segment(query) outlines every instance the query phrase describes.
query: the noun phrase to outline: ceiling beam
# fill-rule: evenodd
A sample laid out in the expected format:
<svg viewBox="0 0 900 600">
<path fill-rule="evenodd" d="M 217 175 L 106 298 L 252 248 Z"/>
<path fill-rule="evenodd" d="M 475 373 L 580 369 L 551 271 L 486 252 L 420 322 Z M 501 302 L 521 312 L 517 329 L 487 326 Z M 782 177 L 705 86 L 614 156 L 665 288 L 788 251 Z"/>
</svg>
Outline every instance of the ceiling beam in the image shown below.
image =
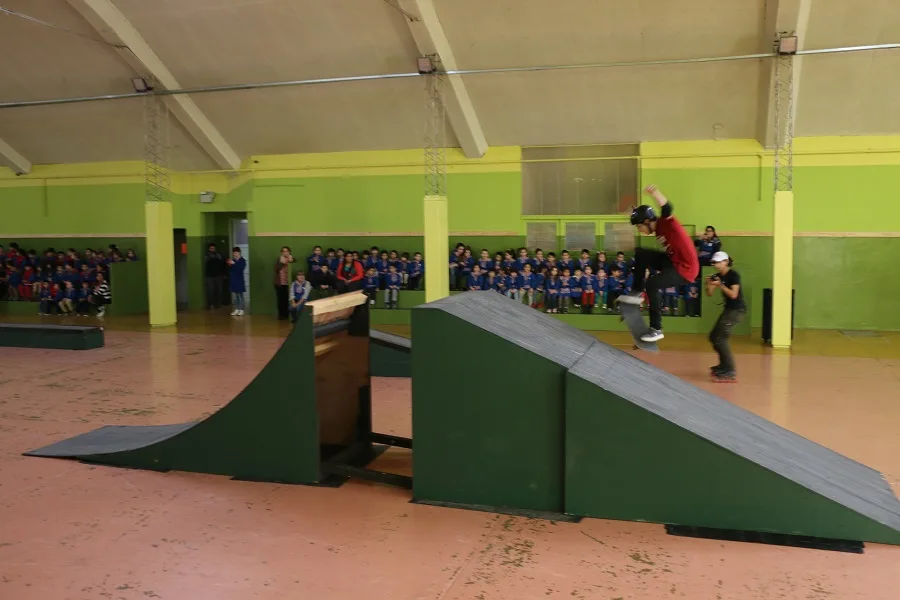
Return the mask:
<svg viewBox="0 0 900 600">
<path fill-rule="evenodd" d="M 0 158 L 4 159 L 11 166 L 17 174 L 27 174 L 31 172 L 32 167 L 32 163 L 1 138 L 0 140 Z"/>
<path fill-rule="evenodd" d="M 796 35 L 798 39 L 798 51 L 803 49 L 810 10 L 811 0 L 766 0 L 766 7 L 764 31 L 761 51 L 772 52 L 777 39 L 782 35 Z M 777 59 L 761 60 L 761 73 L 759 89 L 759 107 L 757 127 L 757 139 L 763 147 L 770 149 L 776 146 L 776 139 L 782 139 L 785 131 L 775 132 L 775 67 Z M 800 55 L 793 58 L 792 75 L 793 97 L 791 121 L 795 120 L 798 102 L 803 59 Z"/>
<path fill-rule="evenodd" d="M 438 54 L 444 70 L 456 70 L 458 67 L 449 42 L 438 17 L 433 0 L 399 0 L 401 8 L 407 13 L 406 20 L 420 53 L 424 55 Z M 464 153 L 468 158 L 481 158 L 488 149 L 487 141 L 461 75 L 449 75 L 448 80 L 450 93 L 445 95 L 444 102 L 450 123 Z"/>
<path fill-rule="evenodd" d="M 180 89 L 181 85 L 127 18 L 108 0 L 67 0 L 70 4 L 90 23 L 105 41 L 118 47 L 119 55 L 135 70 L 137 75 L 153 77 L 159 85 L 169 90 Z M 217 129 L 188 95 L 164 97 L 167 107 L 189 133 L 221 169 L 238 169 L 241 164 L 240 158 Z"/>
</svg>

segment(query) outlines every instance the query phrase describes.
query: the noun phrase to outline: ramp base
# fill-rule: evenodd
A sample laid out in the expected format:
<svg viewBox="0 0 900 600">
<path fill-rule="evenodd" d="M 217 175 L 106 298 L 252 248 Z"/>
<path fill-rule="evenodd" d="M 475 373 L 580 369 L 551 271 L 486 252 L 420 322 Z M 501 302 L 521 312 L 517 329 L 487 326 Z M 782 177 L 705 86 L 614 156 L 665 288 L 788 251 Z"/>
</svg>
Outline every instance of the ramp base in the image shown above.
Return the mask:
<svg viewBox="0 0 900 600">
<path fill-rule="evenodd" d="M 669 535 L 698 538 L 793 547 L 820 550 L 862 554 L 864 550 L 864 543 L 860 541 L 854 541 L 806 536 L 759 532 L 674 525 L 666 525 L 666 531 Z"/>
</svg>

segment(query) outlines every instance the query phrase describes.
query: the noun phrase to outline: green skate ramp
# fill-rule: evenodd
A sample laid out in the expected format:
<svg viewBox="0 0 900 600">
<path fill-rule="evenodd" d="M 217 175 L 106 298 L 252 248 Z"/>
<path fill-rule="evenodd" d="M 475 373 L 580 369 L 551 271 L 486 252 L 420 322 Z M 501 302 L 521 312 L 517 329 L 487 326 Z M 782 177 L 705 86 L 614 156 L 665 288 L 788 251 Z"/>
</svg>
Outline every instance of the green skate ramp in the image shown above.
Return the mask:
<svg viewBox="0 0 900 600">
<path fill-rule="evenodd" d="M 597 342 L 567 375 L 566 512 L 580 516 L 655 522 L 677 525 L 810 536 L 826 538 L 900 544 L 900 503 L 880 473 L 780 427 L 615 348 Z"/>
<path fill-rule="evenodd" d="M 251 383 L 228 404 L 204 420 L 174 425 L 104 427 L 25 454 L 29 456 L 68 458 L 115 466 L 162 471 L 175 470 L 232 476 L 239 479 L 300 484 L 322 481 L 321 464 L 323 458 L 347 448 L 358 441 L 362 389 L 368 390 L 368 309 L 361 306 L 351 318 L 315 326 L 308 310 L 304 311 L 278 351 Z"/>
<path fill-rule="evenodd" d="M 412 360 L 414 500 L 423 502 L 560 513 L 563 509 L 565 373 L 595 341 L 591 336 L 494 292 L 468 292 L 412 308 L 412 339 L 416 342 Z"/>
</svg>

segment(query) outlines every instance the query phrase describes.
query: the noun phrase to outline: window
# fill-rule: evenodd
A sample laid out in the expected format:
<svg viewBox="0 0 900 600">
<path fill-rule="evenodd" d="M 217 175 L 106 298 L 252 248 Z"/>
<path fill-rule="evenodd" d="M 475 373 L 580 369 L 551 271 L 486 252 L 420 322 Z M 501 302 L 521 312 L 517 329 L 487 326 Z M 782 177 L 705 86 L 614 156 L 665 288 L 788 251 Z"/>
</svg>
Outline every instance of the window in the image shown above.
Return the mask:
<svg viewBox="0 0 900 600">
<path fill-rule="evenodd" d="M 528 222 L 526 225 L 526 247 L 532 250 L 540 248 L 546 251 L 555 250 L 557 245 L 557 223 L 552 222 Z"/>
<path fill-rule="evenodd" d="M 628 255 L 633 254 L 635 247 L 635 228 L 629 223 L 605 223 L 604 244 L 607 255 L 621 251 Z"/>
<path fill-rule="evenodd" d="M 570 222 L 565 224 L 565 247 L 569 249 L 579 249 L 584 248 L 593 249 L 596 245 L 596 224 L 592 222 Z"/>
<path fill-rule="evenodd" d="M 522 183 L 522 215 L 607 215 L 618 214 L 635 202 L 638 183 L 638 161 L 634 158 L 616 158 L 637 156 L 640 148 L 635 144 L 611 145 L 542 147 L 523 148 Z"/>
</svg>

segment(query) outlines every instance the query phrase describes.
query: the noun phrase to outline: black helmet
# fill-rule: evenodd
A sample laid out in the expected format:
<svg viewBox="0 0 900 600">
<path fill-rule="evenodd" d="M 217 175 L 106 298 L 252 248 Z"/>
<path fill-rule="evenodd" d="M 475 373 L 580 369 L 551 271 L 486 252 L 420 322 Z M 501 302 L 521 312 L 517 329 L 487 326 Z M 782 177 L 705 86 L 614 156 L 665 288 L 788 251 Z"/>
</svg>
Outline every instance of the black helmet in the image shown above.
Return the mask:
<svg viewBox="0 0 900 600">
<path fill-rule="evenodd" d="M 647 205 L 641 205 L 634 208 L 631 214 L 630 221 L 632 225 L 636 225 L 642 223 L 647 220 L 656 221 L 657 217 L 653 208 Z"/>
</svg>

